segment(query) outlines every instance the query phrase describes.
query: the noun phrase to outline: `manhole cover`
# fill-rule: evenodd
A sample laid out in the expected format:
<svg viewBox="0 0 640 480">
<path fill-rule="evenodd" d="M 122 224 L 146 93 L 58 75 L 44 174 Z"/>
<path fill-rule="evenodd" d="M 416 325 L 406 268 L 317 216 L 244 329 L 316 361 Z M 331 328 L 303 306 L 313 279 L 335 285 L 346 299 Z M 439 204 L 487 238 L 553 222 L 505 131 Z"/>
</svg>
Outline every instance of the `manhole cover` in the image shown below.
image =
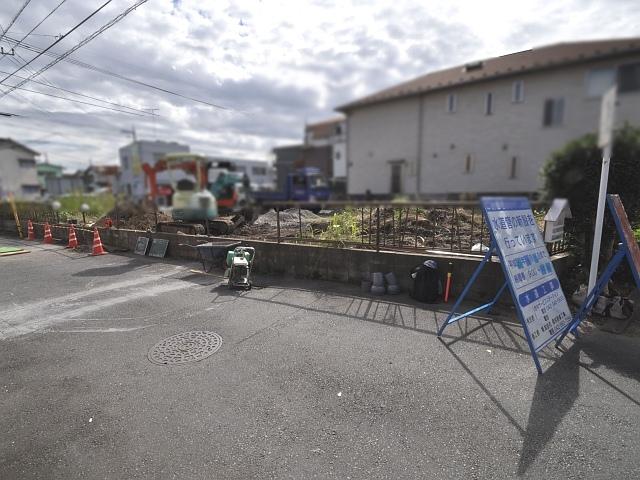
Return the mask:
<svg viewBox="0 0 640 480">
<path fill-rule="evenodd" d="M 160 365 L 175 365 L 199 361 L 210 356 L 218 350 L 222 344 L 222 338 L 217 334 L 213 332 L 201 331 L 192 331 L 174 335 L 164 339 L 151 348 L 148 353 L 148 359 L 153 363 Z"/>
</svg>

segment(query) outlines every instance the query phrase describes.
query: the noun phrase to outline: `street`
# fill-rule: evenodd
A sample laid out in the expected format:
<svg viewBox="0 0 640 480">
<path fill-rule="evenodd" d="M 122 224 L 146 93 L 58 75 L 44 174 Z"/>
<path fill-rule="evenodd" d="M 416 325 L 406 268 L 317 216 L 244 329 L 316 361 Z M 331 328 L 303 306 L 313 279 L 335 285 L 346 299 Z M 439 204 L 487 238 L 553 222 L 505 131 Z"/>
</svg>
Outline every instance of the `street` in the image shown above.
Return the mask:
<svg viewBox="0 0 640 480">
<path fill-rule="evenodd" d="M 640 468 L 640 339 L 595 332 L 576 341 L 566 339 L 564 355 L 551 347 L 540 353 L 545 375 L 538 376 L 513 310 L 503 306 L 495 317 L 479 316 L 449 327 L 441 343 L 435 333 L 448 312 L 446 304 L 427 308 L 403 296 L 372 297 L 353 285 L 262 276 L 251 291 L 229 291 L 220 276 L 198 274 L 199 264 L 113 253 L 97 257 L 51 245 L 0 236 L 0 245 L 24 245 L 30 253 L 0 259 L 0 479 L 104 479 L 391 478 L 546 479 L 635 478 Z M 210 331 L 222 336 L 221 348 L 202 361 L 180 365 L 158 365 L 148 361 L 148 350 L 166 337 L 187 331 Z"/>
</svg>

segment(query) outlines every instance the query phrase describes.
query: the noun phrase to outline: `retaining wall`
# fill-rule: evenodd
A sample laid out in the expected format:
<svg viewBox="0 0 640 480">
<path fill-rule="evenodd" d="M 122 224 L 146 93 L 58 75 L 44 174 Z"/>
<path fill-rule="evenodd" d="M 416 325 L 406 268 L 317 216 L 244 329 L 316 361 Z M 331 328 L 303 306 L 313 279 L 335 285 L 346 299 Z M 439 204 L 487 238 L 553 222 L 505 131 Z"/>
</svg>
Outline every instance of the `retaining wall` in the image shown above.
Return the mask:
<svg viewBox="0 0 640 480">
<path fill-rule="evenodd" d="M 447 265 L 450 261 L 453 265 L 452 292 L 453 297 L 459 294 L 481 260 L 482 256 L 461 254 L 433 253 L 377 252 L 368 250 L 337 248 L 322 246 L 289 244 L 237 238 L 244 245 L 256 248 L 255 272 L 284 275 L 295 277 L 357 283 L 374 272 L 395 272 L 403 289 L 408 289 L 411 281 L 409 271 L 415 266 L 429 259 L 435 260 L 441 268 L 443 285 L 445 281 Z M 235 239 L 227 237 L 211 237 L 164 233 L 155 233 L 133 230 L 100 228 L 100 233 L 103 244 L 109 247 L 133 251 L 138 237 L 159 238 L 169 240 L 167 257 L 198 260 L 197 251 L 189 247 L 213 240 L 230 241 Z M 497 259 L 486 265 L 469 294 L 469 299 L 483 301 L 493 296 L 505 280 Z M 91 246 L 93 239 L 93 230 L 76 228 L 79 243 Z M 558 275 L 562 275 L 566 267 L 568 255 L 562 254 L 551 257 Z M 67 227 L 52 225 L 53 238 L 67 242 Z M 34 224 L 37 239 L 43 239 L 43 224 Z M 508 299 L 508 295 L 504 295 L 502 299 Z M 24 232 L 28 231 L 25 223 Z M 14 225 L 12 233 L 16 234 Z"/>
</svg>

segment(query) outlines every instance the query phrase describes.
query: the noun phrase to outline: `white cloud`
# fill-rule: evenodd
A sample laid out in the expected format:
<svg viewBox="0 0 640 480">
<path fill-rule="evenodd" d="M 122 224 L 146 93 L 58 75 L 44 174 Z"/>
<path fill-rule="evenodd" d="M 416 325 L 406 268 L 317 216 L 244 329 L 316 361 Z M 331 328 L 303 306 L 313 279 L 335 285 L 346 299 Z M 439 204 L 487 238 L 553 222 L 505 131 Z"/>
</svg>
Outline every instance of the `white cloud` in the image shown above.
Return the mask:
<svg viewBox="0 0 640 480">
<path fill-rule="evenodd" d="M 26 92 L 17 93 L 0 99 L 0 110 L 25 115 L 24 119 L 0 119 L 0 136 L 10 136 L 48 154 L 51 161 L 75 168 L 86 166 L 89 158 L 98 163 L 115 163 L 118 148 L 129 139 L 120 131 L 135 125 L 141 138 L 154 137 L 189 143 L 193 150 L 211 154 L 234 154 L 264 159 L 273 145 L 300 141 L 304 122 L 330 116 L 335 106 L 376 90 L 438 68 L 560 41 L 637 35 L 636 27 L 640 19 L 640 2 L 580 0 L 552 2 L 499 0 L 482 2 L 458 0 L 448 2 L 415 0 L 341 1 L 246 0 L 242 1 L 151 0 L 74 55 L 79 60 L 167 89 L 229 107 L 229 111 L 218 110 L 61 62 L 44 75 L 58 86 L 136 108 L 160 108 L 158 121 L 112 112 Z M 68 1 L 34 33 L 55 35 L 66 31 L 94 8 L 93 2 Z M 117 0 L 55 49 L 61 53 L 133 3 L 133 0 Z M 20 38 L 55 6 L 60 0 L 32 1 L 8 34 Z M 0 23 L 4 28 L 21 4 L 22 0 L 0 1 Z M 14 71 L 21 58 L 0 58 L 0 71 Z M 27 43 L 41 47 L 51 44 L 53 37 L 30 36 Z M 40 85 L 30 84 L 27 88 L 59 94 Z M 31 65 L 36 69 L 52 59 L 42 57 Z M 22 58 L 31 59 L 33 53 L 19 48 Z"/>
</svg>

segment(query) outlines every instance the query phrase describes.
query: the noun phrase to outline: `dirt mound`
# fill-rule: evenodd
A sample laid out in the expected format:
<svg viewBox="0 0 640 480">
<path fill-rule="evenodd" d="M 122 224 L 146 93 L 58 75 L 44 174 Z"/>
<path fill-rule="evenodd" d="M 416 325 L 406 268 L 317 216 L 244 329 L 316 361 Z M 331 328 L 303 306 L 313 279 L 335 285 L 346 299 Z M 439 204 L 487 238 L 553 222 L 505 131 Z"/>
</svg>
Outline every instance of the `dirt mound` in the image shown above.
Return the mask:
<svg viewBox="0 0 640 480">
<path fill-rule="evenodd" d="M 310 224 L 315 225 L 328 224 L 329 220 L 318 215 L 308 210 L 294 208 L 290 208 L 279 212 L 280 225 L 285 227 L 296 226 L 301 222 L 304 226 Z M 266 225 L 274 227 L 277 226 L 277 215 L 276 210 L 272 209 L 260 216 L 252 224 L 257 226 Z"/>
<path fill-rule="evenodd" d="M 154 229 L 156 222 L 156 215 L 153 208 L 128 202 L 124 204 L 120 204 L 102 217 L 96 221 L 96 225 L 100 227 L 105 227 L 109 217 L 112 221 L 114 226 L 125 229 L 140 230 Z M 157 222 L 173 221 L 171 215 L 157 211 Z"/>
</svg>

